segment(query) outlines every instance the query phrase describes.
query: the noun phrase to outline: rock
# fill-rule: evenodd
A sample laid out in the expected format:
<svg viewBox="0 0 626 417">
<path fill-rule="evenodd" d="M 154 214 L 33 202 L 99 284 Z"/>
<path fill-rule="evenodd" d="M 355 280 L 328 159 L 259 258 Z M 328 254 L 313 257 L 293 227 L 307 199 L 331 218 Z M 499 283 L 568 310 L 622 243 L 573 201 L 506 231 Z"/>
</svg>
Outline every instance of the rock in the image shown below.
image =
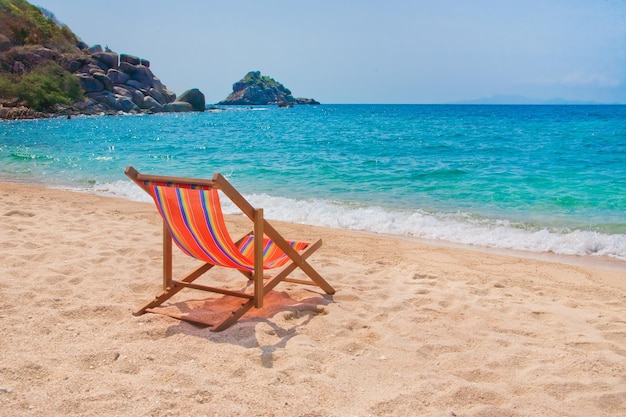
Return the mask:
<svg viewBox="0 0 626 417">
<path fill-rule="evenodd" d="M 86 74 L 76 74 L 79 80 L 80 85 L 87 94 L 97 92 L 103 91 L 105 87 L 103 83 L 99 81 L 90 75 Z"/>
<path fill-rule="evenodd" d="M 28 108 L 24 106 L 10 107 L 5 107 L 0 104 L 0 119 L 12 120 L 19 119 L 36 119 L 49 117 L 49 115 L 45 113 L 38 112 L 32 109 Z"/>
<path fill-rule="evenodd" d="M 165 88 L 165 87 L 157 76 L 153 76 L 153 87 L 159 90 L 164 90 Z"/>
<path fill-rule="evenodd" d="M 12 43 L 8 37 L 0 33 L 0 52 L 6 51 L 12 47 Z"/>
<path fill-rule="evenodd" d="M 206 110 L 205 96 L 199 89 L 195 88 L 186 91 L 176 100 L 179 102 L 186 102 L 190 104 L 195 111 L 200 111 L 202 112 Z"/>
<path fill-rule="evenodd" d="M 116 96 L 114 93 L 107 91 L 103 91 L 97 92 L 88 93 L 87 96 L 92 99 L 104 105 L 109 109 L 116 109 L 117 103 Z"/>
<path fill-rule="evenodd" d="M 149 87 L 154 87 L 154 76 L 152 72 L 149 68 L 142 65 L 135 66 L 135 71 L 130 75 L 132 79 L 145 85 Z"/>
<path fill-rule="evenodd" d="M 172 102 L 176 100 L 176 94 L 166 88 L 165 87 L 163 92 L 167 99 L 167 103 Z"/>
<path fill-rule="evenodd" d="M 167 102 L 165 95 L 159 90 L 154 88 L 150 88 L 147 92 L 146 96 L 150 96 L 151 97 L 155 100 L 162 106 L 168 103 Z"/>
<path fill-rule="evenodd" d="M 194 110 L 193 106 L 190 103 L 186 102 L 174 101 L 163 106 L 163 111 L 168 112 L 193 112 Z"/>
<path fill-rule="evenodd" d="M 155 112 L 159 112 L 163 111 L 163 106 L 152 97 L 148 96 L 144 96 L 143 102 L 141 106 L 142 109 L 149 110 Z"/>
<path fill-rule="evenodd" d="M 23 47 L 13 48 L 7 52 L 7 55 L 11 55 L 11 61 L 20 61 L 28 72 L 37 66 L 45 64 L 48 60 L 48 59 L 36 53 L 31 49 L 27 49 Z"/>
<path fill-rule="evenodd" d="M 138 90 L 131 86 L 127 85 L 123 85 L 119 87 L 122 88 L 130 92 L 132 96 L 133 100 L 133 101 L 137 106 L 141 106 L 143 102 L 144 94 L 141 90 Z"/>
<path fill-rule="evenodd" d="M 20 61 L 14 61 L 11 71 L 14 74 L 22 75 L 24 74 L 26 69 L 25 68 L 24 64 Z"/>
<path fill-rule="evenodd" d="M 120 62 L 124 62 L 134 66 L 141 64 L 141 60 L 137 57 L 132 55 L 125 54 L 121 54 L 120 57 Z"/>
<path fill-rule="evenodd" d="M 106 90 L 111 91 L 113 90 L 113 83 L 107 76 L 107 75 L 101 72 L 97 72 L 92 75 L 94 79 L 95 79 L 101 82 Z"/>
<path fill-rule="evenodd" d="M 296 98 L 295 101 L 296 104 L 305 105 L 319 105 L 320 103 L 314 99 L 310 98 Z"/>
<path fill-rule="evenodd" d="M 218 103 L 220 105 L 260 105 L 277 104 L 282 103 L 283 107 L 290 103 L 297 104 L 320 104 L 316 100 L 303 98 L 295 99 L 292 95 L 291 91 L 270 77 L 261 75 L 260 71 L 251 71 L 241 80 L 233 84 L 233 92 L 224 100 Z"/>
<path fill-rule="evenodd" d="M 135 80 L 129 79 L 126 83 L 126 85 L 128 85 L 136 89 L 143 91 L 145 90 L 146 92 L 149 87 L 147 85 L 143 84 L 140 82 Z"/>
<path fill-rule="evenodd" d="M 10 47 L 7 51 L 0 53 L 0 71 L 10 70 L 14 62 L 18 61 L 22 62 L 25 68 L 26 72 L 30 72 L 38 66 L 47 64 L 49 61 L 61 62 L 63 58 L 62 54 L 55 50 L 38 45 L 17 45 L 19 46 Z M 2 22 L 0 22 L 0 29 L 2 26 Z M 0 6 L 0 11 L 3 9 Z"/>
<path fill-rule="evenodd" d="M 107 75 L 111 81 L 115 84 L 124 84 L 130 79 L 129 75 L 123 72 L 116 69 L 110 69 L 107 71 Z"/>
<path fill-rule="evenodd" d="M 83 66 L 80 71 L 81 73 L 85 73 L 93 76 L 93 74 L 105 71 L 107 71 L 99 66 L 91 63 L 88 64 Z"/>
<path fill-rule="evenodd" d="M 182 101 L 176 102 L 176 94 L 169 90 L 150 69 L 150 61 L 133 55 L 116 53 L 109 48 L 98 45 L 89 46 L 73 37 L 69 43 L 57 44 L 58 39 L 41 39 L 42 43 L 38 45 L 25 44 L 12 38 L 10 34 L 4 32 L 0 22 L 0 71 L 13 72 L 18 76 L 27 74 L 37 67 L 53 61 L 59 64 L 62 68 L 76 76 L 85 96 L 69 105 L 56 105 L 49 111 L 49 115 L 100 114 L 117 114 L 121 112 L 201 111 L 205 110 L 204 95 L 197 89 L 189 90 Z M 0 101 L 0 118 L 20 118 L 45 117 L 46 113 L 40 113 L 26 109 L 1 107 L 18 105 L 16 98 L 10 97 L 15 103 L 8 100 Z M 0 5 L 0 15 L 4 16 L 4 10 Z"/>
<path fill-rule="evenodd" d="M 131 64 L 125 61 L 121 61 L 119 65 L 119 70 L 124 72 L 125 73 L 130 76 L 136 71 L 136 65 Z"/>
<path fill-rule="evenodd" d="M 88 65 L 91 67 L 96 67 L 100 69 L 98 70 L 105 72 L 105 73 L 110 69 L 109 65 L 102 61 L 98 59 L 94 58 L 93 57 Z"/>
<path fill-rule="evenodd" d="M 91 54 L 97 53 L 101 53 L 104 52 L 102 46 L 100 45 L 93 45 L 92 47 L 88 48 L 88 52 Z"/>
<path fill-rule="evenodd" d="M 121 96 L 129 97 L 138 107 L 142 107 L 144 100 L 144 95 L 138 90 L 130 86 L 126 85 L 115 85 L 113 88 L 113 92 Z"/>
<path fill-rule="evenodd" d="M 64 67 L 66 70 L 72 73 L 74 73 L 80 70 L 84 64 L 81 62 L 77 60 L 73 60 L 64 66 Z"/>
<path fill-rule="evenodd" d="M 116 69 L 119 64 L 119 57 L 117 53 L 113 52 L 100 52 L 92 54 L 92 57 L 98 60 L 106 65 L 107 69 L 111 68 Z"/>
<path fill-rule="evenodd" d="M 185 102 L 176 101 L 169 103 L 168 103 L 164 106 L 163 107 L 163 111 L 168 112 L 194 112 L 193 106 L 189 103 Z"/>
<path fill-rule="evenodd" d="M 127 113 L 131 112 L 135 112 L 139 111 L 139 107 L 135 105 L 131 99 L 127 97 L 123 96 L 116 96 L 116 107 L 117 109 Z"/>
</svg>

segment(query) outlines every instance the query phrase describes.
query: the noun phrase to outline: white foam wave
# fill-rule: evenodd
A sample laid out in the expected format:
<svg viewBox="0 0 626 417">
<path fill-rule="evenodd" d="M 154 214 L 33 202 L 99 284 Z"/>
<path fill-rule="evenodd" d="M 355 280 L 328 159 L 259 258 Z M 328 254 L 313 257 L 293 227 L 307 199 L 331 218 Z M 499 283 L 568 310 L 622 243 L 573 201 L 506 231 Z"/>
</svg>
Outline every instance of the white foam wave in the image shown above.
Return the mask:
<svg viewBox="0 0 626 417">
<path fill-rule="evenodd" d="M 393 210 L 376 207 L 363 207 L 349 206 L 324 200 L 297 200 L 260 194 L 245 195 L 252 205 L 263 208 L 266 218 L 296 223 L 420 238 L 495 248 L 519 250 L 534 252 L 549 252 L 566 255 L 582 255 L 607 256 L 626 261 L 626 234 L 607 234 L 590 231 L 537 229 L 503 220 L 483 219 L 462 213 L 448 214 Z M 120 181 L 115 183 L 97 184 L 93 189 L 98 193 L 117 196 L 137 201 L 150 201 L 149 197 L 135 185 L 128 181 Z M 237 208 L 226 199 L 222 199 L 224 212 L 228 214 L 237 214 Z"/>
<path fill-rule="evenodd" d="M 150 197 L 140 188 L 131 181 L 118 181 L 111 183 L 96 183 L 93 188 L 93 192 L 104 195 L 120 197 L 126 199 L 134 201 L 149 202 L 151 201 Z"/>
</svg>

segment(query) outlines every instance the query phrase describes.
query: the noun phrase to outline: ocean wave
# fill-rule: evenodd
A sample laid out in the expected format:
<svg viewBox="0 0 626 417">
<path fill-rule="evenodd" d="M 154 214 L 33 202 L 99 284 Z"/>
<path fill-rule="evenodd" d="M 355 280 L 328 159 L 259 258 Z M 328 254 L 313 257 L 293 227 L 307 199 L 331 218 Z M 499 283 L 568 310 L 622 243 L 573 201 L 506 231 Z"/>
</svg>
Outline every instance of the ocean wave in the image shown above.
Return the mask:
<svg viewBox="0 0 626 417">
<path fill-rule="evenodd" d="M 560 229 L 549 230 L 506 220 L 480 218 L 467 213 L 428 213 L 423 211 L 391 210 L 373 206 L 352 206 L 325 200 L 298 200 L 261 194 L 245 195 L 253 206 L 264 208 L 265 218 L 302 224 L 361 231 L 449 242 L 468 245 L 533 252 L 548 252 L 565 255 L 592 256 L 606 256 L 626 261 L 626 234 L 609 234 L 592 231 Z M 113 195 L 136 201 L 151 201 L 146 193 L 130 181 L 119 181 L 114 183 L 94 185 L 93 191 L 100 194 Z M 221 200 L 225 214 L 238 214 L 237 208 L 225 198 Z"/>
<path fill-rule="evenodd" d="M 53 161 L 57 159 L 49 155 L 39 154 L 35 153 L 25 152 L 14 151 L 8 155 L 11 159 L 19 161 L 41 160 L 48 161 Z"/>
</svg>

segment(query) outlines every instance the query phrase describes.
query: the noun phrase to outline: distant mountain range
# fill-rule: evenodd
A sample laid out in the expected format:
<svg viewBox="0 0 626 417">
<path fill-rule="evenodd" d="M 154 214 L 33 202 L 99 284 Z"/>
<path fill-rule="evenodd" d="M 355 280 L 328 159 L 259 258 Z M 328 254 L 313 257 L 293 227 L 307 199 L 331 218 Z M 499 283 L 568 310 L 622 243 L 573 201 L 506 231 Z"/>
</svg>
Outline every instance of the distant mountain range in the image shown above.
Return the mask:
<svg viewBox="0 0 626 417">
<path fill-rule="evenodd" d="M 603 103 L 588 101 L 567 100 L 559 98 L 547 99 L 548 100 L 527 97 L 518 95 L 498 95 L 494 96 L 470 100 L 457 101 L 450 104 L 487 104 L 504 105 L 508 104 L 519 105 L 590 105 L 615 104 L 623 104 L 621 103 Z"/>
</svg>

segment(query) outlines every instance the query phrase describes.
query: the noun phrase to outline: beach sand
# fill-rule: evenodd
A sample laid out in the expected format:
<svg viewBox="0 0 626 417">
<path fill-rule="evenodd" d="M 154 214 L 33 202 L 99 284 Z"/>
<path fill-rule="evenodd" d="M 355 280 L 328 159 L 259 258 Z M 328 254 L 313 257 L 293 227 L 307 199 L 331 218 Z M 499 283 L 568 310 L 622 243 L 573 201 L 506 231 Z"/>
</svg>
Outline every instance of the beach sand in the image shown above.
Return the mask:
<svg viewBox="0 0 626 417">
<path fill-rule="evenodd" d="M 0 348 L 0 416 L 586 416 L 626 416 L 626 265 L 617 261 L 606 265 L 588 260 L 568 264 L 560 257 L 537 259 L 356 232 L 272 222 L 285 237 L 303 239 L 323 238 L 324 245 L 309 261 L 338 290 L 330 297 L 317 288 L 283 283 L 268 295 L 265 308 L 253 311 L 221 334 L 158 314 L 132 315 L 133 310 L 159 293 L 161 282 L 161 222 L 152 204 L 2 182 L 0 186 Z M 175 274 L 187 272 L 195 263 L 175 250 Z M 208 295 L 192 291 L 182 293 L 202 308 Z M 236 230 L 243 230 L 246 221 L 240 216 L 230 216 Z M 175 304 L 185 309 L 184 297 Z"/>
</svg>

